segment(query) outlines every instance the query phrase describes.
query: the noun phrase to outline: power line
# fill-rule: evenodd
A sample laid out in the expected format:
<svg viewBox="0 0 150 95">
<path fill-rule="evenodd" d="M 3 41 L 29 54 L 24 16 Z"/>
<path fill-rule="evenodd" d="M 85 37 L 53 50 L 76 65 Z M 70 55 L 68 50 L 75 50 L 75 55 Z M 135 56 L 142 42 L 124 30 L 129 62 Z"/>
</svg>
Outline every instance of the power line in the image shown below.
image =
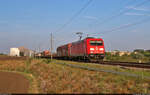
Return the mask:
<svg viewBox="0 0 150 95">
<path fill-rule="evenodd" d="M 97 25 L 105 23 L 111 21 L 109 20 L 113 20 L 113 19 L 118 17 L 123 14 L 131 10 L 129 9 L 122 11 L 115 15 L 113 15 L 110 17 L 106 19 L 105 19 L 102 21 L 98 23 L 97 24 Z M 150 0 L 146 0 L 142 2 L 134 6 L 134 7 L 138 7 L 141 6 L 147 2 L 149 2 Z M 133 2 L 129 2 L 129 4 L 131 3 Z M 120 8 L 120 10 L 121 10 L 121 9 Z"/>
<path fill-rule="evenodd" d="M 65 23 L 57 30 L 54 32 L 58 32 L 62 30 L 63 29 L 73 21 L 78 15 L 82 13 L 82 11 L 84 11 L 93 0 L 88 0 L 88 2 L 75 14 Z"/>
<path fill-rule="evenodd" d="M 104 34 L 116 31 L 118 31 L 118 30 L 130 27 L 140 24 L 147 22 L 150 20 L 150 16 L 149 18 L 144 19 L 140 21 L 135 22 L 130 24 L 123 25 L 119 27 L 112 29 L 111 30 L 103 31 L 101 34 Z M 100 33 L 91 33 L 94 34 L 98 34 Z"/>
<path fill-rule="evenodd" d="M 91 23 L 89 23 L 89 26 L 88 27 L 91 27 L 91 31 L 92 31 L 92 27 L 94 25 L 94 23 L 96 23 L 97 22 L 100 21 L 100 18 L 97 19 L 98 19 Z M 136 0 L 130 0 L 125 4 L 127 6 L 135 2 Z M 124 7 L 119 8 L 116 10 L 118 12 L 122 11 L 124 9 Z M 109 17 L 109 18 L 104 19 L 103 21 L 100 22 L 104 22 L 104 20 L 111 18 L 112 16 Z M 123 3 L 125 0 L 123 0 Z M 88 35 L 87 33 L 86 35 Z M 111 13 L 114 14 L 114 13 Z M 121 2 L 120 2 L 121 3 Z M 98 23 L 97 23 L 98 24 Z M 92 24 L 93 24 L 93 25 Z M 95 24 L 96 25 L 96 24 Z"/>
<path fill-rule="evenodd" d="M 131 1 L 127 2 L 126 6 L 131 4 L 135 2 L 137 0 L 129 0 Z M 122 8 L 119 8 L 115 11 L 119 12 L 123 10 L 125 8 L 120 7 Z M 96 21 L 94 22 L 97 22 L 99 20 L 101 20 L 99 19 Z M 111 18 L 113 16 L 108 17 Z M 106 21 L 106 19 L 107 19 L 109 18 L 105 18 Z M 101 22 L 105 21 L 104 20 L 102 21 Z M 124 1 L 126 0 L 122 0 Z M 114 14 L 113 12 L 112 14 Z"/>
<path fill-rule="evenodd" d="M 144 22 L 145 21 L 149 20 L 149 18 L 147 19 L 145 19 L 134 23 L 123 25 L 113 29 L 101 32 L 103 33 L 101 34 L 104 34 L 116 31 L 122 29 L 126 28 L 137 25 L 138 24 L 140 24 Z M 109 18 L 104 20 L 100 23 L 98 24 L 101 24 L 111 20 L 123 14 L 124 13 L 129 11 L 129 9 L 128 9 L 126 10 L 125 10 L 116 15 L 114 15 L 110 17 Z M 142 2 L 134 6 L 134 7 L 138 7 L 146 3 L 147 2 L 149 2 L 150 0 L 146 0 Z M 93 34 L 99 34 L 97 33 L 90 33 Z M 130 1 L 129 3 L 131 3 Z"/>
</svg>

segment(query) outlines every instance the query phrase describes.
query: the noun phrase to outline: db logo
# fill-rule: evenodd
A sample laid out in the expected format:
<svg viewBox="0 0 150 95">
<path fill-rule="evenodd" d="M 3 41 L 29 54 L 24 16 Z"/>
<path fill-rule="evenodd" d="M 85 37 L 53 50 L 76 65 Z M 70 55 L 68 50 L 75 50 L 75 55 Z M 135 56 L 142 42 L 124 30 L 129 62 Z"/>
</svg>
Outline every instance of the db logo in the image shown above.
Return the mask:
<svg viewBox="0 0 150 95">
<path fill-rule="evenodd" d="M 97 46 L 96 49 L 97 50 L 98 50 Z"/>
</svg>

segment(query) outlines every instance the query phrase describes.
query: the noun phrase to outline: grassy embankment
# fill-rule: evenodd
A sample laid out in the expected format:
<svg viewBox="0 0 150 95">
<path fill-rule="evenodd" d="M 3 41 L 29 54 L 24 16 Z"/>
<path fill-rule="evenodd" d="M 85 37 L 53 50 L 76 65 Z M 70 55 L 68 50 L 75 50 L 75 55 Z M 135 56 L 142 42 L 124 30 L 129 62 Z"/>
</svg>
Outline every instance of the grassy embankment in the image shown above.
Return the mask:
<svg viewBox="0 0 150 95">
<path fill-rule="evenodd" d="M 54 64 L 56 63 L 60 63 L 73 64 L 91 67 L 96 68 L 100 68 L 125 72 L 132 72 L 137 74 L 141 74 L 141 70 L 145 76 L 150 76 L 150 72 L 147 70 L 143 70 L 137 69 L 133 70 L 127 69 L 123 69 L 119 67 L 107 66 L 92 64 L 81 64 L 77 62 L 64 61 L 56 60 L 51 61 L 40 59 L 31 59 L 27 61 L 25 60 L 12 60 L 0 61 L 0 69 L 2 70 L 13 71 L 22 72 L 28 74 L 32 74 L 32 76 L 36 79 L 38 87 L 38 92 L 41 93 L 150 93 L 150 80 L 146 79 L 131 77 L 102 72 L 90 71 L 82 69 L 76 68 L 72 68 L 64 65 Z"/>
</svg>

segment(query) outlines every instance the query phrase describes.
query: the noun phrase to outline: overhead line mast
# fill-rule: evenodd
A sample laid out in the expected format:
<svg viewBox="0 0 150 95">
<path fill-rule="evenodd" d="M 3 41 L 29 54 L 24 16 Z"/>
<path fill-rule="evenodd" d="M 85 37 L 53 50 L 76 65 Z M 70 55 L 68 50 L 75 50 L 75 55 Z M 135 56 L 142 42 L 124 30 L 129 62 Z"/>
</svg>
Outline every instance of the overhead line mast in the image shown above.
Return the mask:
<svg viewBox="0 0 150 95">
<path fill-rule="evenodd" d="M 51 40 L 50 41 L 51 47 L 50 47 L 51 59 L 52 61 L 53 55 L 52 57 L 53 53 L 52 50 L 53 52 L 53 41 L 52 32 L 51 34 Z"/>
</svg>

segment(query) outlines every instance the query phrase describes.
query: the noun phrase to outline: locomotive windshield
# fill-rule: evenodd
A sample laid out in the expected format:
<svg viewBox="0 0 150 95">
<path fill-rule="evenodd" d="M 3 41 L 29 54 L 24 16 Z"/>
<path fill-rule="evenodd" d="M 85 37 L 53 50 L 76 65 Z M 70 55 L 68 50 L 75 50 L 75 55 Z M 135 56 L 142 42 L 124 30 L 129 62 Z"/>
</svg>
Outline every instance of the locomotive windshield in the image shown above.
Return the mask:
<svg viewBox="0 0 150 95">
<path fill-rule="evenodd" d="M 103 42 L 101 41 L 90 41 L 90 45 L 95 46 L 99 46 L 103 45 Z"/>
</svg>

